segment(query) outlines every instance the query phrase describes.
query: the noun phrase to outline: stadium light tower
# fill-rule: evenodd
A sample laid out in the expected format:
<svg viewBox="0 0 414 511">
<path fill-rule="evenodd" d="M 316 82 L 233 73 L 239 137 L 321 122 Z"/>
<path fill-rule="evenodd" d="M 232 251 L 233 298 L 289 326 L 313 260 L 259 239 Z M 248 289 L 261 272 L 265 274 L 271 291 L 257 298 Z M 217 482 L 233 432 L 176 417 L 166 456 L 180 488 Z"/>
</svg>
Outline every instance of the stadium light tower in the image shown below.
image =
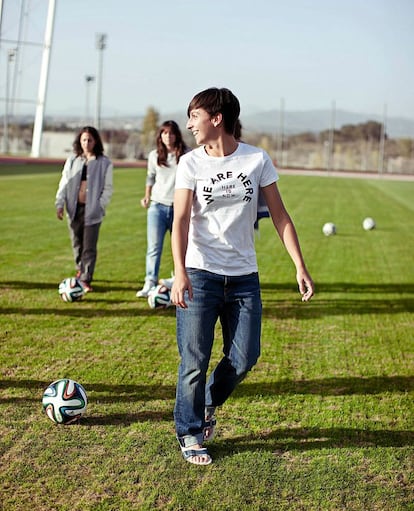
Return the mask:
<svg viewBox="0 0 414 511">
<path fill-rule="evenodd" d="M 387 106 L 388 105 L 384 104 L 383 111 L 383 121 L 381 125 L 380 139 L 379 143 L 378 166 L 378 174 L 382 174 L 384 170 L 385 145 L 386 132 L 387 112 Z"/>
<path fill-rule="evenodd" d="M 334 136 L 335 128 L 336 106 L 336 102 L 337 101 L 333 100 L 331 106 L 331 124 L 329 132 L 328 144 L 327 167 L 328 172 L 332 171 L 334 166 Z"/>
<path fill-rule="evenodd" d="M 95 81 L 95 76 L 90 75 L 86 75 L 85 78 L 86 89 L 85 108 L 85 120 L 84 122 L 87 126 L 90 122 L 90 114 L 89 110 L 90 102 L 90 87 L 91 83 Z"/>
<path fill-rule="evenodd" d="M 4 145 L 4 152 L 6 155 L 9 151 L 9 138 L 8 134 L 9 120 L 9 115 L 10 93 L 10 67 L 14 60 L 16 53 L 16 49 L 9 49 L 7 54 L 6 73 L 6 81 L 5 100 L 4 123 L 3 135 Z"/>
<path fill-rule="evenodd" d="M 49 68 L 50 56 L 52 44 L 54 24 L 56 0 L 49 0 L 44 42 L 43 49 L 43 53 L 40 76 L 39 83 L 38 96 L 33 133 L 32 142 L 31 156 L 37 158 L 40 156 L 41 139 L 42 135 L 44 114 Z"/>
<path fill-rule="evenodd" d="M 102 33 L 96 34 L 96 47 L 99 51 L 98 62 L 97 78 L 96 101 L 95 124 L 96 129 L 100 130 L 101 124 L 101 113 L 102 91 L 102 79 L 103 57 L 103 51 L 106 47 L 106 41 L 107 35 Z"/>
<path fill-rule="evenodd" d="M 277 163 L 279 167 L 283 167 L 284 161 L 283 163 L 284 143 L 284 122 L 285 106 L 285 102 L 284 98 L 280 99 L 279 123 L 278 143 L 277 158 Z"/>
<path fill-rule="evenodd" d="M 1 35 L 1 31 L 3 19 L 3 10 L 4 4 L 3 0 L 0 0 L 0 33 Z"/>
</svg>

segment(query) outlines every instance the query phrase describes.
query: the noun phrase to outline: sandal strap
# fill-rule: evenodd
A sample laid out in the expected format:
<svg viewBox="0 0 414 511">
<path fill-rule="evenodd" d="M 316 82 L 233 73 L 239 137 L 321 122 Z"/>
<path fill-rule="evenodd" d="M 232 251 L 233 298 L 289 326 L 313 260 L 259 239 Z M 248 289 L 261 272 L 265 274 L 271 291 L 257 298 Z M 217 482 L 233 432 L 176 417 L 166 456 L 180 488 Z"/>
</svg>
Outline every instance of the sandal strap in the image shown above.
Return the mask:
<svg viewBox="0 0 414 511">
<path fill-rule="evenodd" d="M 196 449 L 192 449 L 191 447 L 186 449 L 181 447 L 181 450 L 184 460 L 196 465 L 208 465 L 212 463 L 212 459 L 208 453 L 206 448 Z M 200 462 L 192 459 L 196 457 L 205 457 L 205 460 Z"/>
<path fill-rule="evenodd" d="M 217 422 L 215 417 L 214 416 L 207 420 L 205 420 L 205 426 L 203 427 L 215 427 Z"/>
<path fill-rule="evenodd" d="M 190 449 L 192 448 L 184 449 L 182 448 L 181 450 L 184 458 L 186 459 L 195 456 L 201 456 L 208 455 L 208 452 L 206 448 L 196 449 Z"/>
</svg>

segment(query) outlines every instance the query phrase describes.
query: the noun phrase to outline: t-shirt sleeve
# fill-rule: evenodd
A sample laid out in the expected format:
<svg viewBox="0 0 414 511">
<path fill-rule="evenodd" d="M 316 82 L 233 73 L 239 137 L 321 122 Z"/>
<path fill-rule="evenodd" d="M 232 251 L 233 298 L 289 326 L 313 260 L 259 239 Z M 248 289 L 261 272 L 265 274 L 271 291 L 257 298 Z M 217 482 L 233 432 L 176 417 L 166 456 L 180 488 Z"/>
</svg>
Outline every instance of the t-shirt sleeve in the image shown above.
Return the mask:
<svg viewBox="0 0 414 511">
<path fill-rule="evenodd" d="M 263 152 L 263 159 L 264 157 L 263 166 L 263 170 L 261 176 L 260 183 L 260 187 L 264 187 L 269 185 L 277 181 L 278 181 L 279 177 L 278 173 L 269 155 L 265 152 Z"/>
<path fill-rule="evenodd" d="M 189 159 L 184 154 L 180 159 L 177 168 L 175 183 L 175 189 L 186 189 L 195 190 L 195 183 L 194 174 L 191 170 L 191 166 L 189 163 Z"/>
</svg>

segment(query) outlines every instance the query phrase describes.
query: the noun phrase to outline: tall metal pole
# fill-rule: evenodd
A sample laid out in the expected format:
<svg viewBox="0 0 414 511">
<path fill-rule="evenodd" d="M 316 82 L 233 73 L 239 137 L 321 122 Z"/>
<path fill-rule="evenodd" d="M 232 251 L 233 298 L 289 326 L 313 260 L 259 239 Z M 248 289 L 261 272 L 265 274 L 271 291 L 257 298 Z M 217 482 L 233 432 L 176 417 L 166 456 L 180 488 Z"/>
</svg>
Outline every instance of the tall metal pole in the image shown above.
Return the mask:
<svg viewBox="0 0 414 511">
<path fill-rule="evenodd" d="M 21 71 L 21 52 L 22 46 L 24 25 L 26 13 L 26 0 L 21 0 L 20 8 L 19 25 L 18 31 L 16 53 L 15 64 L 12 83 L 11 106 L 11 111 L 12 115 L 16 115 L 16 102 L 18 82 L 19 80 L 19 75 Z"/>
<path fill-rule="evenodd" d="M 332 100 L 331 113 L 331 125 L 329 133 L 328 146 L 328 153 L 327 170 L 328 172 L 332 170 L 333 170 L 334 143 L 335 118 L 336 116 L 336 102 Z"/>
<path fill-rule="evenodd" d="M 103 51 L 106 47 L 106 34 L 101 33 L 96 35 L 96 47 L 99 51 L 98 60 L 97 79 L 96 100 L 95 125 L 96 129 L 100 130 L 101 126 L 101 113 L 102 91 L 102 80 L 103 58 Z"/>
<path fill-rule="evenodd" d="M 43 50 L 43 55 L 39 82 L 38 95 L 32 142 L 31 156 L 37 159 L 40 155 L 41 139 L 42 135 L 44 115 L 44 111 L 46 99 L 49 66 L 53 35 L 55 14 L 56 0 L 49 0 L 46 26 Z"/>
<path fill-rule="evenodd" d="M 0 0 L 0 42 L 1 40 L 2 29 L 3 15 L 3 8 L 4 4 L 3 0 Z"/>
<path fill-rule="evenodd" d="M 281 98 L 280 101 L 279 123 L 279 127 L 278 150 L 278 165 L 279 167 L 283 167 L 283 152 L 284 146 L 283 148 L 284 138 L 284 115 L 285 105 L 284 98 Z"/>
<path fill-rule="evenodd" d="M 3 0 L 0 0 L 0 43 L 1 41 L 2 30 L 3 16 L 3 8 L 4 4 Z"/>
<path fill-rule="evenodd" d="M 388 105 L 384 104 L 383 115 L 383 121 L 381 126 L 380 139 L 379 147 L 378 164 L 378 174 L 382 174 L 384 169 L 384 165 L 385 143 L 386 126 L 387 110 L 387 106 Z"/>
<path fill-rule="evenodd" d="M 0 43 L 1 45 L 2 34 L 3 14 L 3 0 L 0 0 Z M 7 128 L 6 127 L 7 122 L 6 121 L 6 115 L 4 112 L 3 121 L 3 150 L 5 150 L 5 132 Z M 6 101 L 7 103 L 7 98 Z M 5 109 L 6 111 L 6 106 Z"/>
<path fill-rule="evenodd" d="M 9 135 L 8 131 L 9 125 L 9 116 L 10 94 L 10 68 L 16 54 L 16 49 L 9 49 L 7 54 L 6 75 L 5 105 L 4 118 L 3 140 L 4 142 L 4 152 L 6 155 L 9 151 Z"/>
<path fill-rule="evenodd" d="M 95 77 L 91 75 L 86 75 L 85 78 L 86 89 L 85 104 L 85 117 L 84 124 L 86 125 L 90 124 L 90 113 L 89 109 L 90 103 L 90 85 L 95 79 Z"/>
</svg>

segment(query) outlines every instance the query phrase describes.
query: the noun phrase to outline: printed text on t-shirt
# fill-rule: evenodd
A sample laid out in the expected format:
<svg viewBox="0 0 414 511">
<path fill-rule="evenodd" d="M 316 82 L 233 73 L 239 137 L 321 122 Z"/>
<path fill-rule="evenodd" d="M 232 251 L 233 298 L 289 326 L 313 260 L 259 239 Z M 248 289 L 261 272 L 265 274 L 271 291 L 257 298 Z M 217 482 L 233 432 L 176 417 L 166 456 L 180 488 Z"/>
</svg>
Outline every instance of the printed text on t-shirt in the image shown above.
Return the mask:
<svg viewBox="0 0 414 511">
<path fill-rule="evenodd" d="M 224 181 L 233 179 L 233 171 L 226 171 L 228 172 L 218 174 L 214 177 L 210 178 L 212 186 L 203 186 L 203 196 L 207 203 L 207 204 L 211 204 L 214 200 L 213 195 L 213 186 Z M 241 182 L 245 189 L 245 194 L 242 200 L 248 202 L 252 201 L 252 196 L 254 192 L 254 188 L 251 186 L 252 184 L 251 180 L 244 173 L 239 173 L 236 179 Z M 222 183 L 221 190 L 223 190 L 222 196 L 228 198 L 232 197 L 235 195 L 231 192 L 236 188 L 235 184 L 230 184 Z"/>
</svg>

